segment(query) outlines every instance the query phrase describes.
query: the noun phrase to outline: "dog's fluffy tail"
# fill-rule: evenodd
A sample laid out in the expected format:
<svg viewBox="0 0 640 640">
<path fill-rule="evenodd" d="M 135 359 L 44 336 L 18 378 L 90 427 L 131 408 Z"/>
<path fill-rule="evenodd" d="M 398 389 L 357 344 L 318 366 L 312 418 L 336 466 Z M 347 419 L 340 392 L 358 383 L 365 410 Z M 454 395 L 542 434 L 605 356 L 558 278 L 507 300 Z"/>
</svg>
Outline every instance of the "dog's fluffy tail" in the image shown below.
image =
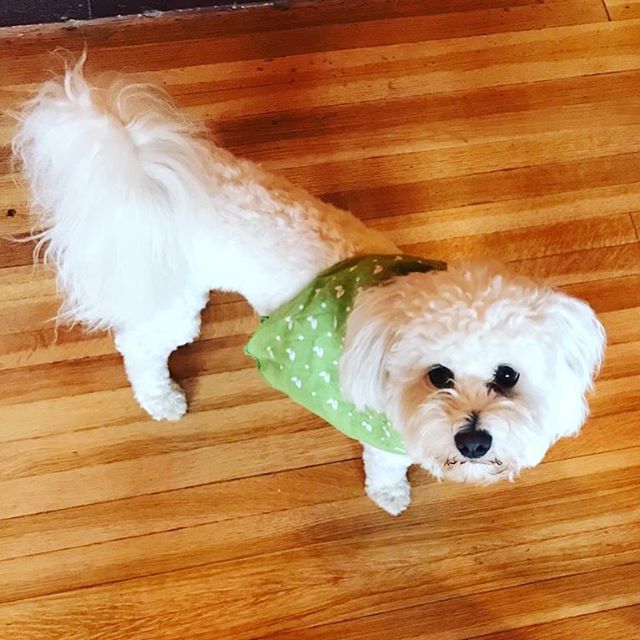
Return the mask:
<svg viewBox="0 0 640 640">
<path fill-rule="evenodd" d="M 208 150 L 198 138 L 197 128 L 177 113 L 162 91 L 148 85 L 126 85 L 116 80 L 101 88 L 89 86 L 83 75 L 84 56 L 76 65 L 67 68 L 63 77 L 46 82 L 22 112 L 13 147 L 31 187 L 32 209 L 42 230 L 38 235 L 45 259 L 53 263 L 58 271 L 58 284 L 65 299 L 58 318 L 66 322 L 82 322 L 93 328 L 115 328 L 159 309 L 168 294 L 179 290 L 189 273 L 187 264 L 189 229 L 208 201 Z"/>
</svg>

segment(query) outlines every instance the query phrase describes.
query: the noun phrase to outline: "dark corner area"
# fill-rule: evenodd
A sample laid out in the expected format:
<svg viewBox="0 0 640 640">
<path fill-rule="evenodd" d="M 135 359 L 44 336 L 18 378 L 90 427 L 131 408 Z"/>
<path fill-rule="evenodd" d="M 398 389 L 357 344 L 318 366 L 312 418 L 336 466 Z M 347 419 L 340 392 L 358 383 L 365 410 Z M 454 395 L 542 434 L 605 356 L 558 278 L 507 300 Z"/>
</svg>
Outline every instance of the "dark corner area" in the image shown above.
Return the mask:
<svg viewBox="0 0 640 640">
<path fill-rule="evenodd" d="M 63 22 L 70 20 L 85 20 L 122 15 L 128 15 L 154 11 L 165 11 L 206 7 L 218 7 L 241 6 L 255 4 L 265 4 L 265 0 L 243 0 L 239 2 L 232 0 L 0 0 L 0 27 Z"/>
</svg>

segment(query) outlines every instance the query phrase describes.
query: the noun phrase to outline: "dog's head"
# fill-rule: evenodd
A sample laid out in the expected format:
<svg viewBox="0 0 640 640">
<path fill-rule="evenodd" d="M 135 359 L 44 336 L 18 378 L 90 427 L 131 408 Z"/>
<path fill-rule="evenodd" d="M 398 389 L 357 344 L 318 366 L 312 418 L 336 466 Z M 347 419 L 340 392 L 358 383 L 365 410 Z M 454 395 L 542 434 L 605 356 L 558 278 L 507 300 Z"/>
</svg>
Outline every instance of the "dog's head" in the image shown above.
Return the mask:
<svg viewBox="0 0 640 640">
<path fill-rule="evenodd" d="M 606 339 L 603 327 L 587 304 L 507 272 L 499 264 L 452 265 L 447 272 L 413 273 L 361 293 L 349 318 L 343 356 L 339 365 L 343 395 L 360 409 L 368 408 L 386 413 L 404 439 L 411 458 L 439 478 L 484 483 L 515 476 L 521 469 L 539 464 L 549 447 L 561 437 L 577 433 L 588 415 L 585 393 L 589 390 L 602 359 Z"/>
</svg>

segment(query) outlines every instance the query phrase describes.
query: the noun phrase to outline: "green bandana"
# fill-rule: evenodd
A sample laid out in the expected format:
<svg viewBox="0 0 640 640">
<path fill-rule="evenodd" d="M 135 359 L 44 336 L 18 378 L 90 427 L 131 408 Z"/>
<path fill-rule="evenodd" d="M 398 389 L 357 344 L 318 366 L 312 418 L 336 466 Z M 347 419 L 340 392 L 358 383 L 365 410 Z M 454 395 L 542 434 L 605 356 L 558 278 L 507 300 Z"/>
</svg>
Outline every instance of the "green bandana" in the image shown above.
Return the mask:
<svg viewBox="0 0 640 640">
<path fill-rule="evenodd" d="M 327 421 L 347 436 L 386 451 L 397 453 L 406 453 L 403 440 L 383 413 L 358 411 L 353 404 L 343 399 L 338 379 L 338 363 L 341 356 L 347 320 L 358 292 L 394 277 L 410 273 L 446 269 L 445 263 L 407 256 L 372 255 L 350 259 L 335 265 L 321 274 L 291 301 L 263 320 L 260 326 L 245 348 L 245 353 L 254 358 L 262 375 L 269 384 Z"/>
</svg>

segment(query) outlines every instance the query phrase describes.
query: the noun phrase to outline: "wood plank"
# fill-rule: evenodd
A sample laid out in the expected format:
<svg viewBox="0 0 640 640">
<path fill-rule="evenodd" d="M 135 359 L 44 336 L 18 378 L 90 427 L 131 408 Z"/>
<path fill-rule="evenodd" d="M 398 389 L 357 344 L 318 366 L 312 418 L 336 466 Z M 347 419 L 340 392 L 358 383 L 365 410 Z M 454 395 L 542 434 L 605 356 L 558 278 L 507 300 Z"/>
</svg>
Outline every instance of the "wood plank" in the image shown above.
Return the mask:
<svg viewBox="0 0 640 640">
<path fill-rule="evenodd" d="M 640 274 L 640 247 L 636 244 L 630 244 L 601 250 L 583 251 L 540 258 L 536 258 L 510 263 L 514 271 L 532 277 L 542 279 L 552 285 L 562 284 L 566 285 L 626 276 L 634 276 Z"/>
<path fill-rule="evenodd" d="M 613 155 L 627 152 L 638 153 L 635 142 L 628 138 L 637 134 L 638 125 L 626 125 L 602 131 L 566 131 L 535 134 L 518 140 L 516 145 L 508 139 L 439 147 L 430 146 L 428 150 L 411 151 L 397 156 L 392 163 L 386 156 L 371 156 L 368 151 L 346 150 L 342 153 L 343 159 L 317 164 L 287 168 L 279 167 L 280 171 L 296 184 L 319 193 L 351 190 L 387 184 L 391 185 L 418 182 L 428 175 L 430 179 L 445 178 L 504 169 L 510 170 L 533 165 L 541 165 L 556 162 L 570 162 L 597 155 Z"/>
<path fill-rule="evenodd" d="M 601 23 L 503 34 L 490 39 L 484 36 L 438 41 L 443 31 L 437 27 L 430 33 L 419 33 L 414 44 L 385 44 L 380 40 L 393 31 L 387 21 L 381 21 L 375 44 L 358 41 L 357 35 L 369 32 L 354 24 L 355 32 L 343 34 L 342 47 L 329 53 L 324 50 L 316 54 L 317 58 L 287 50 L 280 33 L 274 34 L 279 55 L 270 57 L 262 48 L 255 58 L 215 70 L 215 77 L 261 76 L 270 65 L 275 64 L 275 73 L 281 67 L 279 86 L 243 81 L 243 89 L 234 86 L 227 91 L 215 91 L 215 104 L 209 85 L 200 86 L 190 69 L 197 63 L 197 55 L 205 54 L 207 70 L 213 66 L 211 42 L 220 43 L 221 50 L 228 56 L 233 46 L 226 41 L 211 41 L 206 48 L 198 41 L 189 53 L 179 47 L 180 55 L 189 55 L 188 65 L 171 55 L 169 69 L 185 68 L 185 77 L 177 80 L 190 86 L 191 100 L 179 101 L 182 108 L 193 102 L 192 116 L 202 120 L 283 110 L 281 105 L 312 107 L 366 100 L 392 99 L 404 96 L 433 94 L 455 90 L 504 85 L 637 69 L 637 58 L 634 54 L 636 22 L 625 23 L 625 30 L 617 23 Z M 17 108 L 32 84 L 44 79 L 43 69 L 52 70 L 60 65 L 48 55 L 41 54 L 21 60 L 20 85 L 6 88 L 0 96 L 3 106 Z M 101 51 L 92 70 L 119 68 L 124 71 L 141 73 L 143 78 L 154 79 L 150 71 L 166 54 L 167 46 L 162 43 L 162 56 L 157 50 L 147 55 L 138 46 L 128 54 L 121 50 L 119 59 L 105 59 L 109 51 Z M 407 38 L 416 23 L 412 18 L 409 26 L 401 24 L 395 38 Z M 9 84 L 16 73 L 15 65 L 4 68 L 0 59 L 0 68 Z M 311 33 L 293 37 L 295 43 L 319 41 Z M 291 77 L 291 68 L 303 79 L 306 64 L 310 71 L 309 80 L 300 82 Z M 11 130 L 0 126 L 0 142 L 7 144 Z M 242 60 L 247 60 L 247 41 L 241 43 Z M 391 82 L 379 78 L 381 73 L 396 78 Z M 455 15 L 452 24 L 468 24 Z M 345 71 L 353 68 L 357 75 L 344 76 Z M 159 73 L 166 74 L 168 64 L 162 64 Z M 526 46 L 527 56 L 522 56 L 520 48 Z M 134 67 L 123 68 L 122 59 Z M 334 68 L 345 70 L 338 77 Z M 33 78 L 26 78 L 24 73 L 34 73 Z"/>
<path fill-rule="evenodd" d="M 636 2 L 635 0 L 605 0 L 607 11 L 611 19 L 616 20 L 627 20 L 640 18 L 640 2 Z"/>
<path fill-rule="evenodd" d="M 358 157 L 384 156 L 391 152 L 397 154 L 494 142 L 509 138 L 526 140 L 550 130 L 564 132 L 597 128 L 604 125 L 605 118 L 609 127 L 637 125 L 639 118 L 632 101 L 617 99 L 615 105 L 584 103 L 577 105 L 563 105 L 557 108 L 549 107 L 508 111 L 502 111 L 496 114 L 475 114 L 473 118 L 459 117 L 447 119 L 445 114 L 441 114 L 437 121 L 430 122 L 428 118 L 417 118 L 398 125 L 387 125 L 381 129 L 360 126 L 340 133 L 339 146 L 335 145 L 335 133 L 324 135 L 310 135 L 300 138 L 289 138 L 285 144 L 278 140 L 258 144 L 252 143 L 248 149 L 241 147 L 235 150 L 242 155 L 247 155 L 276 169 L 287 168 L 293 161 L 299 166 L 322 163 L 325 158 L 332 161 L 354 157 L 352 148 L 357 149 Z M 472 104 L 467 107 L 473 109 Z"/>
<path fill-rule="evenodd" d="M 279 470 L 333 462 L 354 456 L 358 449 L 356 443 L 330 429 L 320 429 L 311 438 L 300 432 L 260 437 L 245 441 L 240 445 L 229 443 L 187 451 L 148 456 L 144 460 L 132 458 L 123 461 L 78 468 L 39 476 L 47 490 L 43 492 L 39 483 L 34 483 L 32 478 L 0 481 L 0 493 L 8 498 L 0 505 L 0 518 L 7 518 L 134 496 L 195 486 L 230 479 L 275 472 Z M 243 456 L 251 457 L 249 464 Z"/>
<path fill-rule="evenodd" d="M 532 623 L 544 624 L 548 621 L 585 615 L 595 610 L 596 603 L 606 591 L 618 607 L 637 605 L 637 593 L 633 591 L 637 585 L 635 578 L 639 565 L 631 564 L 615 569 L 607 569 L 573 577 L 550 580 L 539 586 L 529 585 L 504 590 L 496 594 L 480 594 L 470 598 L 453 599 L 434 606 L 419 606 L 367 619 L 366 635 L 358 621 L 349 621 L 320 628 L 316 627 L 304 631 L 261 637 L 288 640 L 308 639 L 321 640 L 338 637 L 382 639 L 388 637 L 401 624 L 405 638 L 432 638 L 436 640 L 463 640 L 470 637 L 481 637 L 493 631 L 508 628 L 513 638 L 518 629 Z"/>
<path fill-rule="evenodd" d="M 341 544 L 368 558 L 368 562 L 383 561 L 384 544 L 389 538 L 389 532 L 379 525 L 381 518 L 371 518 L 368 547 L 348 533 L 348 523 L 359 516 L 357 504 L 341 503 L 340 519 L 331 516 L 335 503 L 315 508 L 288 509 L 284 512 L 232 522 L 228 521 L 148 536 L 154 550 L 150 553 L 134 538 L 96 545 L 91 545 L 30 557 L 27 572 L 21 559 L 3 561 L 0 565 L 0 601 L 6 602 L 88 587 L 92 584 L 112 583 L 179 570 L 202 567 L 211 563 L 213 557 L 219 565 L 228 564 L 219 573 L 220 583 L 227 582 L 233 569 L 238 569 L 235 579 L 252 581 L 256 577 L 245 571 L 247 546 L 264 555 L 264 576 L 280 554 L 288 556 L 292 565 L 290 572 L 310 570 L 316 563 L 309 555 L 305 557 L 296 546 L 298 534 L 304 536 L 308 528 L 319 528 L 318 534 L 307 543 L 329 562 L 341 562 L 334 555 L 330 544 L 337 532 L 332 533 L 327 525 L 333 524 L 338 530 Z M 552 539 L 560 552 L 577 547 L 587 535 L 602 535 L 601 529 L 605 518 L 609 521 L 606 540 L 608 555 L 623 555 L 634 547 L 628 544 L 628 532 L 638 520 L 639 508 L 631 503 L 623 490 L 603 490 L 599 497 L 611 501 L 612 507 L 604 514 L 584 513 L 583 498 L 566 503 L 544 505 L 557 519 L 559 511 L 569 506 L 582 514 L 585 530 L 577 532 L 574 522 L 566 521 L 562 527 L 553 529 L 543 523 L 535 523 L 535 534 L 523 521 L 524 509 L 510 513 L 497 512 L 496 517 L 506 519 L 504 526 L 509 526 L 511 535 L 508 540 L 496 534 L 491 544 L 483 543 L 479 535 L 470 541 L 476 544 L 475 563 L 483 566 L 491 554 L 512 553 L 516 562 L 526 545 L 535 546 Z M 456 528 L 459 519 L 469 520 L 471 514 L 452 514 L 452 520 L 436 518 L 432 524 L 434 531 L 441 531 L 451 546 L 470 542 L 469 535 Z M 409 557 L 418 555 L 428 543 L 415 534 L 406 536 L 402 551 Z M 424 560 L 434 569 L 452 562 L 441 550 L 425 554 Z M 308 576 L 305 580 L 308 590 L 324 587 L 321 578 Z M 53 567 L 59 578 L 53 586 L 42 579 Z M 246 526 L 249 532 L 245 540 L 238 541 L 237 525 Z M 492 567 L 488 566 L 482 581 L 485 587 L 492 583 Z M 231 592 L 222 596 L 222 601 L 232 602 L 243 599 Z M 423 577 L 427 568 L 422 564 L 414 568 L 415 578 Z M 571 554 L 577 572 L 583 566 L 577 552 Z M 634 474 L 626 477 L 627 481 L 639 478 L 637 468 Z M 266 593 L 278 594 L 267 586 Z"/>
<path fill-rule="evenodd" d="M 469 239 L 465 236 L 422 242 L 416 233 L 414 237 L 418 242 L 414 244 L 403 244 L 403 248 L 411 255 L 422 255 L 437 259 L 451 260 L 474 259 L 490 259 L 499 256 L 503 262 L 512 262 L 518 260 L 526 260 L 595 248 L 627 244 L 636 247 L 635 233 L 628 217 L 616 215 L 596 220 L 584 220 L 577 223 L 558 223 L 497 233 L 478 234 Z"/>
<path fill-rule="evenodd" d="M 552 575 L 539 585 L 526 582 L 527 566 L 526 545 L 520 552 L 501 554 L 497 549 L 479 556 L 481 564 L 470 558 L 464 564 L 471 577 L 480 582 L 484 573 L 490 578 L 496 564 L 487 564 L 487 560 L 513 560 L 510 579 L 503 578 L 507 588 L 487 593 L 489 585 L 470 587 L 458 586 L 456 597 L 442 601 L 440 581 L 427 579 L 407 590 L 402 576 L 426 571 L 425 564 L 411 562 L 412 556 L 392 574 L 393 565 L 385 585 L 370 581 L 366 571 L 359 576 L 360 597 L 352 602 L 340 601 L 341 590 L 358 577 L 352 576 L 353 563 L 366 557 L 366 549 L 346 544 L 343 550 L 351 553 L 323 553 L 319 548 L 316 557 L 292 552 L 286 571 L 273 575 L 275 557 L 269 559 L 254 578 L 254 592 L 239 602 L 233 600 L 234 589 L 246 579 L 241 561 L 217 570 L 207 567 L 180 572 L 174 589 L 170 592 L 165 588 L 167 576 L 160 575 L 25 601 L 0 608 L 0 619 L 6 631 L 27 638 L 45 629 L 59 637 L 78 637 L 71 621 L 78 621 L 83 634 L 96 633 L 103 626 L 104 602 L 109 602 L 109 618 L 123 628 L 135 624 L 138 638 L 155 638 L 161 624 L 164 635 L 191 633 L 195 623 L 225 637 L 242 639 L 273 634 L 279 638 L 361 637 L 362 620 L 331 620 L 355 606 L 368 612 L 367 637 L 384 639 L 402 624 L 404 637 L 422 637 L 425 632 L 441 638 L 466 638 L 470 632 L 488 632 L 593 612 L 607 603 L 620 607 L 638 603 L 636 576 L 639 566 L 622 553 L 618 565 L 612 556 L 604 554 L 593 560 L 595 566 L 591 570 L 580 562 L 580 546 L 565 548 L 560 537 L 553 546 L 556 553 L 568 553 L 564 558 L 583 567 L 583 571 L 559 577 Z M 285 604 L 296 612 L 290 617 L 275 621 L 270 613 Z M 391 609 L 402 603 L 389 601 L 389 594 L 381 590 L 395 583 L 396 589 L 390 595 L 404 598 L 404 609 Z M 198 594 L 197 602 L 187 610 L 177 608 L 175 603 Z M 467 577 L 457 573 L 449 578 L 449 588 L 466 583 Z M 329 584 L 332 565 L 344 572 L 342 580 Z M 423 540 L 414 551 L 413 558 L 428 552 L 429 546 Z M 285 634 L 297 622 L 315 625 L 306 631 L 297 629 Z M 453 560 L 445 557 L 440 563 L 443 575 Z M 478 607 L 494 614 L 477 616 Z M 475 601 L 476 607 L 460 606 L 467 600 Z M 323 622 L 335 622 L 326 628 L 317 628 Z M 372 562 L 385 560 L 374 556 Z M 616 542 L 610 548 L 615 554 Z"/>
<path fill-rule="evenodd" d="M 283 145 L 291 139 L 348 134 L 352 132 L 399 126 L 411 122 L 430 123 L 468 119 L 473 117 L 530 111 L 535 112 L 542 108 L 570 107 L 581 104 L 610 103 L 617 99 L 628 97 L 628 87 L 637 85 L 640 80 L 640 73 L 636 70 L 611 74 L 571 77 L 516 84 L 463 89 L 458 92 L 447 92 L 392 98 L 378 103 L 375 109 L 365 101 L 314 108 L 314 118 L 310 119 L 306 110 L 284 105 L 278 113 L 263 113 L 243 115 L 236 118 L 224 118 L 211 123 L 217 139 L 237 152 L 250 154 L 256 146 L 277 140 Z M 288 69 L 282 68 L 282 83 L 289 77 L 284 75 Z M 385 60 L 369 64 L 375 69 Z M 175 93 L 177 88 L 171 87 L 171 92 Z M 275 78 L 273 84 L 277 84 L 279 79 Z"/>
<path fill-rule="evenodd" d="M 425 223 L 431 225 L 438 221 L 437 212 L 454 220 L 461 215 L 483 219 L 490 215 L 513 219 L 521 224 L 528 224 L 525 215 L 539 209 L 542 220 L 547 212 L 557 221 L 567 219 L 571 201 L 575 204 L 575 217 L 582 217 L 586 211 L 631 212 L 635 216 L 636 198 L 640 199 L 640 189 L 632 174 L 638 158 L 633 154 L 622 156 L 591 158 L 563 163 L 536 165 L 427 180 L 325 194 L 323 198 L 335 204 L 356 212 L 362 219 L 369 220 L 379 217 L 390 217 L 400 215 L 410 223 L 414 214 L 430 213 Z"/>
<path fill-rule="evenodd" d="M 640 212 L 636 212 L 632 214 L 632 218 L 638 239 L 639 241 L 640 239 Z"/>
<path fill-rule="evenodd" d="M 369 47 L 318 54 L 316 59 L 307 55 L 273 60 L 260 58 L 209 71 L 218 78 L 244 76 L 242 89 L 234 86 L 227 90 L 215 83 L 200 84 L 199 69 L 185 68 L 184 75 L 171 81 L 199 87 L 197 91 L 186 94 L 172 84 L 167 87 L 193 117 L 203 120 L 216 120 L 322 107 L 374 100 L 392 100 L 414 96 L 426 96 L 450 92 L 574 78 L 614 72 L 632 72 L 638 69 L 637 46 L 637 20 L 624 23 L 603 23 L 496 35 L 490 38 L 480 37 L 422 41 L 400 47 L 396 45 Z M 277 66 L 270 72 L 283 79 L 265 83 L 260 79 L 253 80 L 273 64 Z M 290 73 L 293 66 L 296 76 L 285 81 L 282 75 L 287 68 Z M 338 76 L 334 70 L 335 66 L 344 70 Z M 381 72 L 392 78 L 380 80 Z M 154 77 L 144 73 L 145 79 Z"/>
<path fill-rule="evenodd" d="M 629 606 L 597 613 L 577 616 L 562 620 L 522 628 L 518 630 L 529 640 L 563 640 L 570 637 L 585 638 L 598 638 L 602 640 L 617 640 L 622 637 L 632 636 L 640 624 L 640 605 L 635 605 Z M 510 631 L 493 633 L 475 637 L 485 640 L 512 640 L 514 631 Z"/>
<path fill-rule="evenodd" d="M 283 55 L 300 55 L 318 51 L 339 50 L 491 33 L 605 21 L 606 14 L 601 4 L 594 0 L 552 0 L 541 7 L 538 3 L 511 6 L 507 12 L 500 6 L 462 12 L 404 16 L 368 21 L 366 30 L 359 27 L 361 23 L 326 23 L 318 26 L 258 31 L 251 38 L 236 36 L 209 38 L 207 48 L 202 46 L 204 40 L 184 39 L 178 47 L 168 47 L 166 42 L 134 43 L 122 43 L 117 48 L 94 46 L 92 50 L 100 52 L 101 66 L 128 72 L 142 69 L 146 72 L 160 69 L 227 61 L 277 57 Z M 40 77 L 43 59 L 40 53 L 40 64 L 35 68 L 12 71 L 9 65 L 0 67 L 6 74 L 6 84 L 14 83 L 16 78 L 32 81 Z M 72 35 L 66 41 L 83 42 L 83 38 Z M 20 46 L 12 48 L 13 55 L 21 56 Z M 54 33 L 61 28 L 51 27 L 50 32 Z"/>
<path fill-rule="evenodd" d="M 568 293 L 587 300 L 600 315 L 608 312 L 627 310 L 633 312 L 640 304 L 640 279 L 636 276 L 630 276 L 625 278 L 606 280 L 592 281 L 564 286 L 564 290 Z"/>
<path fill-rule="evenodd" d="M 384 19 L 456 12 L 463 13 L 493 8 L 506 8 L 536 4 L 536 0 L 433 0 L 426 5 L 420 0 L 405 0 L 401 3 L 390 4 L 387 0 L 323 0 L 321 12 L 315 2 L 302 0 L 296 3 L 295 11 L 288 11 L 289 7 L 281 5 L 275 13 L 270 7 L 253 7 L 251 11 L 199 11 L 196 16 L 191 12 L 164 15 L 162 20 L 155 20 L 151 30 L 148 17 L 127 16 L 126 21 L 127 29 L 122 29 L 123 21 L 113 20 L 88 23 L 79 22 L 64 26 L 49 25 L 43 28 L 48 42 L 55 46 L 62 46 L 65 40 L 72 38 L 84 40 L 91 49 L 100 46 L 121 47 L 132 42 L 143 43 L 164 42 L 168 44 L 191 39 L 211 39 L 232 34 L 236 35 L 251 33 L 255 31 L 273 31 L 331 24 L 358 23 Z M 0 50 L 4 54 L 19 46 L 21 51 L 39 51 L 41 46 L 35 34 L 42 36 L 43 27 L 24 27 L 19 30 L 3 30 L 8 42 L 6 50 Z M 581 6 L 584 16 L 598 15 L 598 3 L 591 1 L 589 7 Z M 31 36 L 25 39 L 20 34 Z"/>
<path fill-rule="evenodd" d="M 627 342 L 620 344 L 610 344 L 607 350 L 607 356 L 602 370 L 600 376 L 600 380 L 605 380 L 640 375 L 640 340 L 633 342 Z"/>
</svg>

